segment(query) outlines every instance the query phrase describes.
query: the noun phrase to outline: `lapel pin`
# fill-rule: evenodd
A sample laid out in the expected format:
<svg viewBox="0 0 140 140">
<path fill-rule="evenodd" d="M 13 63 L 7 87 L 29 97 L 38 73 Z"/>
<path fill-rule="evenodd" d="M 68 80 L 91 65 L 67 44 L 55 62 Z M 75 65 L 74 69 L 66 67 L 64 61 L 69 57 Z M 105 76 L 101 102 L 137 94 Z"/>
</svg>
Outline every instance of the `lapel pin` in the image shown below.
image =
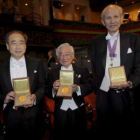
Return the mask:
<svg viewBox="0 0 140 140">
<path fill-rule="evenodd" d="M 80 76 L 82 75 L 78 75 L 78 78 L 82 77 Z"/>
</svg>

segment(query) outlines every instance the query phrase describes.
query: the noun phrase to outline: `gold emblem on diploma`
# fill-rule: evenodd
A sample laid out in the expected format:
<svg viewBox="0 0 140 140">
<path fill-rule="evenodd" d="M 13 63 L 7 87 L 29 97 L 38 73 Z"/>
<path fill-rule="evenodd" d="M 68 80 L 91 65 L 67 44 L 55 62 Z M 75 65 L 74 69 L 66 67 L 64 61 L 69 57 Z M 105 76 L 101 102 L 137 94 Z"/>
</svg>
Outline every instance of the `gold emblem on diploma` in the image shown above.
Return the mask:
<svg viewBox="0 0 140 140">
<path fill-rule="evenodd" d="M 109 68 L 110 82 L 110 88 L 122 88 L 125 87 L 123 88 L 128 87 L 127 78 L 126 80 L 126 75 L 125 71 L 124 66 L 119 66 L 121 67 L 115 67 Z"/>
<path fill-rule="evenodd" d="M 73 89 L 72 87 L 74 79 L 74 71 L 72 71 L 60 70 L 60 77 L 61 85 L 58 90 L 57 93 L 56 97 L 57 96 L 58 97 L 62 97 L 71 98 L 72 97 Z"/>
<path fill-rule="evenodd" d="M 31 105 L 32 103 L 30 99 L 31 94 L 30 89 L 29 77 L 25 77 L 23 78 L 14 78 L 13 81 L 13 86 L 15 94 L 14 106 L 17 107 L 23 106 L 26 105 Z"/>
</svg>

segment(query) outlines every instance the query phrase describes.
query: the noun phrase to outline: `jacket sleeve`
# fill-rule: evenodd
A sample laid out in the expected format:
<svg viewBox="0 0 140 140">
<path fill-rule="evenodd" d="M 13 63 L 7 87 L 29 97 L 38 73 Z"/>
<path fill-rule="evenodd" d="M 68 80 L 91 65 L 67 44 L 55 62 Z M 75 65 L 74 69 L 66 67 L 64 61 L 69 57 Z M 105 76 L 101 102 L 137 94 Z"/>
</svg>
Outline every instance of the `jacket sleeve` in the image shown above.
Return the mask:
<svg viewBox="0 0 140 140">
<path fill-rule="evenodd" d="M 131 73 L 128 77 L 128 81 L 131 81 L 133 85 L 133 87 L 136 87 L 140 82 L 140 37 L 137 35 L 135 35 L 134 39 L 130 42 L 134 44 L 130 44 L 134 46 L 134 50 L 133 51 L 134 55 L 133 68 L 131 69 Z"/>
<path fill-rule="evenodd" d="M 38 76 L 37 87 L 35 87 L 36 89 L 34 93 L 36 96 L 36 103 L 38 103 L 42 100 L 45 93 L 46 88 L 46 84 L 45 80 L 46 82 L 45 75 L 45 69 L 44 69 L 42 61 L 40 61 L 38 67 L 38 69 L 39 73 L 38 71 L 39 75 Z"/>
<path fill-rule="evenodd" d="M 86 95 L 91 93 L 93 90 L 92 78 L 91 77 L 89 72 L 87 68 L 83 68 L 81 75 L 81 78 L 80 85 L 79 85 L 81 89 L 81 94 L 82 96 L 86 96 Z"/>
</svg>

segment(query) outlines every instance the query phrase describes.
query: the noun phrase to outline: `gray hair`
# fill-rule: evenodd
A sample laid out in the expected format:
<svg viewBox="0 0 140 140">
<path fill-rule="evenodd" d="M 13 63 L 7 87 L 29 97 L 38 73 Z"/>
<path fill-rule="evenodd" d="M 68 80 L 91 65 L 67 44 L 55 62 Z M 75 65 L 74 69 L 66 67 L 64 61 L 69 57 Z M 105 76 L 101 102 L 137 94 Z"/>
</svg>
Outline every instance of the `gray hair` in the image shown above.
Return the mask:
<svg viewBox="0 0 140 140">
<path fill-rule="evenodd" d="M 107 9 L 113 7 L 118 9 L 121 16 L 123 16 L 123 8 L 119 6 L 114 4 L 111 4 L 109 5 L 103 9 L 103 11 L 101 13 L 101 18 L 103 19 L 105 17 L 105 13 Z"/>
<path fill-rule="evenodd" d="M 56 50 L 56 56 L 59 57 L 59 52 L 60 48 L 67 47 L 71 49 L 71 52 L 74 56 L 74 50 L 73 46 L 72 46 L 68 43 L 64 43 L 60 45 L 59 45 L 57 49 Z"/>
</svg>

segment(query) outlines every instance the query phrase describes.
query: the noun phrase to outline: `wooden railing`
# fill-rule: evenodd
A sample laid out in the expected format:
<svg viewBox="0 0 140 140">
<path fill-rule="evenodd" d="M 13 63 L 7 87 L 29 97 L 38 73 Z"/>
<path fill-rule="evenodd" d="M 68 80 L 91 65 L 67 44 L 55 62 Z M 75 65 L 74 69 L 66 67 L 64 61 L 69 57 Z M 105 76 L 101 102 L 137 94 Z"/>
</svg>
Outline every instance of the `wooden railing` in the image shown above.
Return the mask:
<svg viewBox="0 0 140 140">
<path fill-rule="evenodd" d="M 36 25 L 40 26 L 44 26 L 44 24 L 42 23 L 44 23 L 43 19 L 40 15 L 33 12 L 23 17 L 26 19 L 26 20 L 31 22 L 35 24 Z"/>
</svg>

